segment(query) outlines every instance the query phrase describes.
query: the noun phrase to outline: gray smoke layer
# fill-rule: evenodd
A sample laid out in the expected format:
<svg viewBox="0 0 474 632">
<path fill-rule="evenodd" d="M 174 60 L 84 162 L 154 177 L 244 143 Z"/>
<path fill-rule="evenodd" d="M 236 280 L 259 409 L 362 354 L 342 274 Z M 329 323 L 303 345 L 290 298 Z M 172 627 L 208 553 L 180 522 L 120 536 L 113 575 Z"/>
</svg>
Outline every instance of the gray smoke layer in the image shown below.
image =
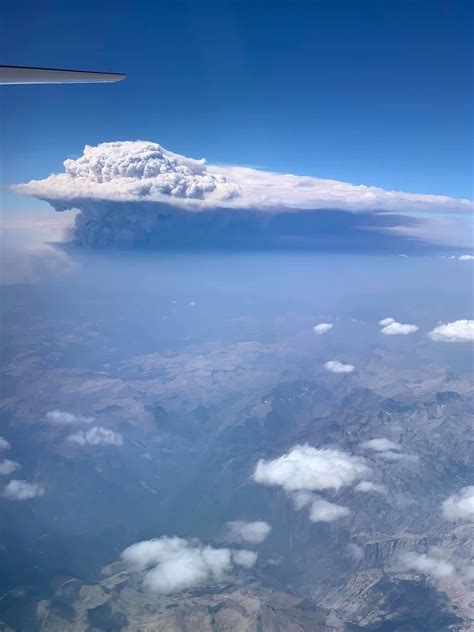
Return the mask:
<svg viewBox="0 0 474 632">
<path fill-rule="evenodd" d="M 313 212 L 266 214 L 253 211 L 221 208 L 191 212 L 159 203 L 136 203 L 84 200 L 75 221 L 75 238 L 77 243 L 92 248 L 187 249 L 268 249 L 333 250 L 341 249 L 377 251 L 399 251 L 401 247 L 406 251 L 422 246 L 408 237 L 389 232 L 391 227 L 416 225 L 416 220 L 402 216 L 375 214 L 354 214 L 341 211 L 318 210 Z"/>
</svg>

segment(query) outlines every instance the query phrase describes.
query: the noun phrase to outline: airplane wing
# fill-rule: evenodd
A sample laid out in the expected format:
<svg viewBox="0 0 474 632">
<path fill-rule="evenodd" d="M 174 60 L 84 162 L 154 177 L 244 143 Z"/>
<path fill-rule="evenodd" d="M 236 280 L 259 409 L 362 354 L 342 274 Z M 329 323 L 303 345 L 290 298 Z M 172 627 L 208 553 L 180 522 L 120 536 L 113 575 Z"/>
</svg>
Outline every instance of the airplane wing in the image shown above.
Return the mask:
<svg viewBox="0 0 474 632">
<path fill-rule="evenodd" d="M 37 68 L 33 67 L 13 66 L 8 66 L 0 65 L 0 85 L 5 84 L 45 84 L 68 83 L 100 83 L 115 82 L 123 80 L 127 75 L 118 73 L 108 73 L 58 69 Z"/>
</svg>

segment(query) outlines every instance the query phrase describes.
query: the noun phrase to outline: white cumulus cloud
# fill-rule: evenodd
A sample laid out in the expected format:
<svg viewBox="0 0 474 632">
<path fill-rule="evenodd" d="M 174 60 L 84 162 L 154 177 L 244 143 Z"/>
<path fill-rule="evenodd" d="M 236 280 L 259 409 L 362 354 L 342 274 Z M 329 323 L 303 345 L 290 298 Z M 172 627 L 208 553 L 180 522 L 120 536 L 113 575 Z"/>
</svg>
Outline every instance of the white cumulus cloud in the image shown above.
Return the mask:
<svg viewBox="0 0 474 632">
<path fill-rule="evenodd" d="M 3 495 L 7 500 L 22 501 L 27 500 L 44 495 L 44 488 L 40 485 L 23 480 L 12 479 L 5 487 L 3 491 Z"/>
<path fill-rule="evenodd" d="M 437 326 L 428 334 L 433 341 L 456 343 L 469 342 L 474 341 L 474 320 L 463 319 L 443 324 Z"/>
<path fill-rule="evenodd" d="M 455 569 L 453 565 L 447 561 L 434 557 L 429 556 L 426 554 L 420 554 L 413 552 L 405 552 L 400 555 L 398 560 L 400 564 L 404 569 L 419 572 L 434 578 L 442 578 L 451 576 L 455 573 Z"/>
<path fill-rule="evenodd" d="M 314 332 L 319 335 L 325 334 L 333 328 L 333 324 L 329 323 L 319 323 L 314 326 L 313 329 Z"/>
<path fill-rule="evenodd" d="M 310 521 L 316 523 L 321 522 L 325 522 L 329 523 L 347 516 L 351 513 L 350 509 L 344 506 L 341 506 L 327 501 L 323 499 L 316 499 L 311 505 L 309 513 Z"/>
<path fill-rule="evenodd" d="M 474 255 L 466 254 L 458 257 L 459 260 L 462 261 L 473 261 L 474 259 Z"/>
<path fill-rule="evenodd" d="M 325 362 L 324 366 L 329 372 L 338 373 L 350 373 L 354 372 L 355 368 L 352 364 L 342 362 L 335 360 Z"/>
<path fill-rule="evenodd" d="M 252 544 L 261 544 L 267 537 L 271 530 L 271 526 L 264 521 L 255 521 L 251 522 L 239 521 L 231 521 L 226 523 L 225 527 L 226 531 L 226 540 L 229 542 L 234 542 L 239 543 L 246 542 Z"/>
<path fill-rule="evenodd" d="M 360 546 L 355 543 L 349 543 L 347 547 L 347 552 L 350 557 L 354 560 L 357 561 L 361 561 L 364 557 L 364 550 Z"/>
<path fill-rule="evenodd" d="M 386 318 L 378 322 L 382 326 L 381 333 L 385 335 L 407 335 L 415 332 L 419 330 L 419 326 L 412 324 L 405 324 L 397 322 L 394 318 Z"/>
<path fill-rule="evenodd" d="M 291 496 L 295 509 L 299 511 L 303 508 L 311 504 L 315 498 L 315 494 L 308 491 L 301 490 L 301 491 L 292 492 Z"/>
<path fill-rule="evenodd" d="M 242 567 L 246 568 L 250 568 L 254 566 L 257 560 L 258 556 L 256 552 L 243 549 L 241 550 L 236 550 L 232 552 L 232 559 L 235 564 Z"/>
<path fill-rule="evenodd" d="M 361 447 L 375 451 L 377 456 L 385 460 L 394 461 L 405 461 L 415 463 L 419 460 L 417 456 L 401 452 L 401 446 L 397 443 L 385 438 L 375 438 L 362 443 Z"/>
<path fill-rule="evenodd" d="M 419 461 L 419 457 L 415 455 L 392 451 L 393 450 L 382 451 L 377 453 L 377 457 L 390 461 L 404 461 L 413 463 L 417 463 Z"/>
<path fill-rule="evenodd" d="M 459 492 L 452 495 L 445 500 L 442 504 L 442 512 L 445 518 L 454 521 L 461 520 L 474 521 L 474 486 L 468 486 L 461 489 Z"/>
<path fill-rule="evenodd" d="M 49 411 L 46 415 L 46 420 L 50 423 L 54 425 L 66 425 L 64 426 L 86 423 L 92 423 L 95 419 L 92 417 L 77 415 L 66 411 L 56 410 Z"/>
<path fill-rule="evenodd" d="M 142 581 L 144 589 L 160 594 L 172 594 L 187 589 L 222 581 L 232 569 L 234 565 L 242 566 L 248 568 L 254 565 L 257 558 L 255 553 L 243 550 L 239 551 L 233 551 L 227 548 L 215 548 L 209 545 L 205 545 L 196 540 L 188 540 L 177 537 L 165 537 L 139 542 L 130 546 L 123 551 L 121 557 L 131 570 L 142 574 Z"/>
<path fill-rule="evenodd" d="M 7 476 L 11 474 L 20 468 L 20 464 L 16 462 L 11 460 L 6 459 L 1 461 L 0 462 L 0 476 Z"/>
<path fill-rule="evenodd" d="M 362 481 L 354 487 L 355 492 L 360 492 L 371 493 L 369 492 L 384 494 L 387 492 L 386 487 L 383 485 L 377 484 L 371 481 Z"/>
<path fill-rule="evenodd" d="M 380 452 L 391 450 L 400 450 L 400 445 L 388 439 L 384 438 L 375 438 L 370 440 L 366 441 L 361 444 L 362 447 Z"/>
<path fill-rule="evenodd" d="M 10 444 L 5 438 L 0 436 L 0 450 L 7 450 L 11 448 Z"/>
<path fill-rule="evenodd" d="M 95 426 L 85 431 L 80 431 L 68 437 L 69 441 L 83 446 L 86 445 L 92 445 L 96 446 L 101 445 L 108 445 L 118 447 L 123 446 L 123 436 L 119 433 L 113 431 L 99 426 Z"/>
<path fill-rule="evenodd" d="M 295 445 L 288 453 L 268 461 L 262 459 L 258 462 L 253 475 L 254 482 L 271 486 L 280 486 L 289 493 L 301 490 L 314 491 L 318 490 L 331 489 L 337 490 L 345 486 L 351 485 L 370 471 L 362 457 L 352 455 L 337 449 L 319 449 L 306 445 Z"/>
</svg>

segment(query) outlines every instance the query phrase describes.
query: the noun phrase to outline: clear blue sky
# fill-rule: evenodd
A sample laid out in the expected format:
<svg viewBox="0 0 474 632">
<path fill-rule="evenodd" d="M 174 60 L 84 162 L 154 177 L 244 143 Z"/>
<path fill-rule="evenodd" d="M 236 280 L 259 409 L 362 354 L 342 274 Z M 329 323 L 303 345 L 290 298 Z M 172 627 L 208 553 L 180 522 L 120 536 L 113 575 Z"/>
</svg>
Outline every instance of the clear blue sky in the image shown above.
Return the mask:
<svg viewBox="0 0 474 632">
<path fill-rule="evenodd" d="M 112 140 L 144 139 L 156 141 L 173 151 L 222 163 L 236 163 L 410 191 L 472 198 L 472 2 L 421 0 L 231 1 L 168 0 L 89 2 L 7 0 L 2 6 L 0 41 L 1 63 L 127 72 L 128 80 L 113 85 L 91 85 L 2 87 L 3 182 L 20 182 L 61 170 L 62 159 L 80 155 L 83 145 Z"/>
</svg>

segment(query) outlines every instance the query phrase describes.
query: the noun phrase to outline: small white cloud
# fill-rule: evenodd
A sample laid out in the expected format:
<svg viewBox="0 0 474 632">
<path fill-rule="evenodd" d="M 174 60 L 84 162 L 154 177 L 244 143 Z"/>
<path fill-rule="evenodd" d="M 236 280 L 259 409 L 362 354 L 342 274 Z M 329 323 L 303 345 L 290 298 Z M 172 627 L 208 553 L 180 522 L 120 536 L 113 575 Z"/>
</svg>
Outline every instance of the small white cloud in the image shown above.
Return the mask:
<svg viewBox="0 0 474 632">
<path fill-rule="evenodd" d="M 462 261 L 473 261 L 474 259 L 474 255 L 466 254 L 458 257 L 459 260 Z"/>
<path fill-rule="evenodd" d="M 16 462 L 11 460 L 6 459 L 2 461 L 0 461 L 0 476 L 7 476 L 11 474 L 20 468 L 20 464 Z"/>
<path fill-rule="evenodd" d="M 449 520 L 455 521 L 460 520 L 474 521 L 474 486 L 468 486 L 461 489 L 459 492 L 452 495 L 445 500 L 442 504 L 442 510 L 443 516 Z"/>
<path fill-rule="evenodd" d="M 99 426 L 95 426 L 86 431 L 81 431 L 69 436 L 69 441 L 83 446 L 86 445 L 92 445 L 96 446 L 101 445 L 108 445 L 118 447 L 123 446 L 123 436 L 119 433 L 113 431 Z"/>
<path fill-rule="evenodd" d="M 355 543 L 349 543 L 347 547 L 347 552 L 350 557 L 354 560 L 357 561 L 361 561 L 364 557 L 365 556 L 364 551 L 360 546 Z"/>
<path fill-rule="evenodd" d="M 412 324 L 406 324 L 400 323 L 391 318 L 386 318 L 378 323 L 383 326 L 380 332 L 385 335 L 408 335 L 415 332 L 419 330 L 419 326 Z"/>
<path fill-rule="evenodd" d="M 446 324 L 442 324 L 436 327 L 428 334 L 433 341 L 456 343 L 469 342 L 474 341 L 474 320 L 463 319 L 452 322 Z"/>
<path fill-rule="evenodd" d="M 328 371 L 335 373 L 352 373 L 356 368 L 351 364 L 346 363 L 334 360 L 325 363 L 324 366 Z"/>
<path fill-rule="evenodd" d="M 71 425 L 87 423 L 92 423 L 95 419 L 92 417 L 78 415 L 68 412 L 59 410 L 55 410 L 49 411 L 46 415 L 46 420 L 50 423 L 54 425 Z"/>
<path fill-rule="evenodd" d="M 378 452 L 377 457 L 390 461 L 403 461 L 415 463 L 419 462 L 419 457 L 415 455 L 407 454 L 399 452 L 395 452 L 391 450 L 385 450 L 387 451 Z"/>
<path fill-rule="evenodd" d="M 232 552 L 232 557 L 234 564 L 241 566 L 245 568 L 250 568 L 254 566 L 257 560 L 258 555 L 253 551 L 243 549 L 241 550 L 237 550 Z"/>
<path fill-rule="evenodd" d="M 291 494 L 294 506 L 296 510 L 300 510 L 309 505 L 309 517 L 311 521 L 315 523 L 320 522 L 331 522 L 347 516 L 352 512 L 346 507 L 342 506 L 326 501 L 316 494 L 305 491 L 298 491 Z"/>
<path fill-rule="evenodd" d="M 315 499 L 315 495 L 313 493 L 306 491 L 297 491 L 293 493 L 292 492 L 291 496 L 295 509 L 299 511 L 306 506 L 310 505 L 313 501 Z"/>
<path fill-rule="evenodd" d="M 131 570 L 143 574 L 142 581 L 144 589 L 160 594 L 172 594 L 187 589 L 222 581 L 232 569 L 235 564 L 248 568 L 256 562 L 256 554 L 250 551 L 233 551 L 227 548 L 216 548 L 203 544 L 196 540 L 188 540 L 177 537 L 165 537 L 139 542 L 130 546 L 123 551 L 121 557 Z"/>
<path fill-rule="evenodd" d="M 385 486 L 369 481 L 362 481 L 353 488 L 357 492 L 363 492 L 368 493 L 372 492 L 376 493 L 385 494 L 387 490 Z"/>
<path fill-rule="evenodd" d="M 311 491 L 329 489 L 337 490 L 345 486 L 351 485 L 370 471 L 363 458 L 335 449 L 317 449 L 306 444 L 294 446 L 289 452 L 275 459 L 267 461 L 260 459 L 252 476 L 255 482 L 271 486 L 280 486 L 289 493 L 301 490 Z"/>
<path fill-rule="evenodd" d="M 261 544 L 267 537 L 271 530 L 271 526 L 264 521 L 244 522 L 246 521 L 231 521 L 226 523 L 226 541 L 238 543 L 246 542 L 252 544 Z"/>
<path fill-rule="evenodd" d="M 316 324 L 313 328 L 313 330 L 316 334 L 321 335 L 326 333 L 333 328 L 333 324 L 329 323 L 318 323 L 320 324 Z"/>
<path fill-rule="evenodd" d="M 3 437 L 0 436 L 0 450 L 7 450 L 11 448 L 11 446 L 9 442 Z"/>
<path fill-rule="evenodd" d="M 3 491 L 3 495 L 7 500 L 23 501 L 44 495 L 44 488 L 40 485 L 22 480 L 12 479 L 5 487 Z"/>
<path fill-rule="evenodd" d="M 434 578 L 442 578 L 451 576 L 455 573 L 455 569 L 452 564 L 444 560 L 429 556 L 425 554 L 418 554 L 414 552 L 404 552 L 399 557 L 399 564 L 405 569 L 419 572 Z"/>
<path fill-rule="evenodd" d="M 347 516 L 351 513 L 349 508 L 332 503 L 322 499 L 318 499 L 313 502 L 310 508 L 309 517 L 312 522 L 316 523 L 321 522 L 325 522 L 329 523 Z"/>
<path fill-rule="evenodd" d="M 384 438 L 375 438 L 370 440 L 366 441 L 361 444 L 361 447 L 381 452 L 389 450 L 400 450 L 400 445 L 388 439 Z"/>
<path fill-rule="evenodd" d="M 396 461 L 404 461 L 416 463 L 420 459 L 415 455 L 407 454 L 400 452 L 401 446 L 394 442 L 385 438 L 376 438 L 362 443 L 360 447 L 373 450 L 377 453 L 377 457 L 387 460 Z"/>
</svg>

